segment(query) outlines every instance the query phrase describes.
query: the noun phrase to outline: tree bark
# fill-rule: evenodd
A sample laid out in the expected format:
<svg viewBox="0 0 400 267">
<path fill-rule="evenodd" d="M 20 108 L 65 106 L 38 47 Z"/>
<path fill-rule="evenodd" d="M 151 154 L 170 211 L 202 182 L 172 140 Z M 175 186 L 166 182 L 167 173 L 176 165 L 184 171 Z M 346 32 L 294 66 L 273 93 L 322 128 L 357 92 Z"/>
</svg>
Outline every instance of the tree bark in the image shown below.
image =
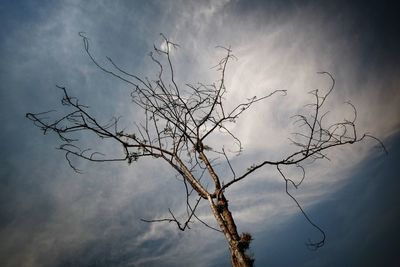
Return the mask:
<svg viewBox="0 0 400 267">
<path fill-rule="evenodd" d="M 211 197 L 208 197 L 211 209 L 215 218 L 218 223 L 220 228 L 224 235 L 227 240 L 229 247 L 231 255 L 231 262 L 233 267 L 252 267 L 254 260 L 245 253 L 246 248 L 241 245 L 241 239 L 237 231 L 237 228 L 231 213 L 228 207 L 228 203 L 226 199 L 223 194 L 220 194 L 218 198 L 217 205 Z"/>
</svg>

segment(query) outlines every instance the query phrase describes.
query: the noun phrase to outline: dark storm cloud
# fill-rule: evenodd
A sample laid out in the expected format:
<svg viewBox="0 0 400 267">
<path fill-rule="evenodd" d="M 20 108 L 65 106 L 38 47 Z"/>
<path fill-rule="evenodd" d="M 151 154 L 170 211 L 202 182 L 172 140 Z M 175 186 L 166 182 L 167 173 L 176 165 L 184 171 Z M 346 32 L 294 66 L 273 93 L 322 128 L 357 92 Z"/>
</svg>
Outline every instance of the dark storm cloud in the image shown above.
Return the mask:
<svg viewBox="0 0 400 267">
<path fill-rule="evenodd" d="M 313 17 L 319 17 L 323 18 L 323 23 L 319 26 L 329 31 L 334 29 L 339 37 L 345 35 L 349 44 L 354 46 L 354 50 L 359 61 L 359 68 L 368 73 L 371 71 L 382 73 L 390 72 L 388 76 L 399 72 L 399 64 L 400 54 L 398 51 L 398 46 L 400 39 L 400 25 L 397 18 L 398 14 L 397 4 L 392 1 L 347 1 L 343 0 L 335 1 L 292 1 L 288 0 L 280 1 L 268 1 L 250 0 L 248 1 L 233 1 L 229 6 L 233 11 L 243 18 L 257 16 L 261 27 L 267 23 L 283 23 L 290 20 L 299 14 L 305 14 L 311 18 L 310 23 Z"/>
<path fill-rule="evenodd" d="M 271 70 L 282 69 L 283 76 L 272 74 L 276 80 L 284 80 L 284 87 L 297 80 L 292 76 L 309 77 L 303 73 L 317 71 L 326 66 L 336 69 L 353 70 L 352 64 L 356 65 L 357 79 L 373 76 L 380 88 L 392 92 L 397 91 L 399 53 L 397 47 L 399 37 L 394 8 L 386 2 L 304 1 L 66 1 L 1 1 L 0 6 L 1 33 L 0 92 L 1 145 L 0 194 L 0 262 L 6 266 L 217 266 L 229 264 L 224 239 L 196 224 L 190 232 L 181 235 L 173 225 L 150 225 L 139 222 L 139 218 L 160 218 L 168 215 L 168 207 L 185 214 L 179 198 L 169 196 L 182 196 L 183 187 L 162 164 L 145 161 L 133 166 L 119 165 L 97 165 L 76 162 L 86 173 L 77 176 L 68 166 L 63 155 L 54 149 L 58 144 L 57 136 L 49 135 L 44 136 L 23 117 L 26 112 L 37 112 L 58 107 L 60 92 L 53 85 L 58 84 L 65 86 L 98 116 L 108 120 L 112 115 L 130 114 L 122 119 L 128 122 L 140 114 L 129 104 L 129 88 L 97 70 L 84 53 L 78 32 L 84 31 L 90 39 L 92 53 L 103 63 L 107 55 L 130 71 L 141 74 L 153 73 L 146 55 L 154 43 L 159 44 L 158 33 L 162 32 L 182 42 L 182 54 L 193 54 L 189 60 L 176 62 L 183 77 L 200 81 L 194 67 L 209 69 L 216 61 L 214 50 L 208 54 L 203 51 L 218 45 L 233 44 L 241 56 L 233 80 L 239 84 L 255 77 L 265 81 Z M 359 167 L 369 166 L 366 172 L 358 173 L 345 190 L 339 191 L 335 199 L 359 197 L 359 202 L 328 202 L 333 197 L 322 195 L 330 189 L 321 189 L 319 177 L 309 183 L 316 182 L 315 192 L 302 195 L 315 202 L 315 194 L 323 203 L 319 206 L 306 205 L 328 233 L 328 244 L 321 252 L 309 253 L 303 246 L 304 241 L 314 234 L 284 193 L 283 182 L 271 175 L 247 181 L 245 190 L 234 189 L 232 206 L 242 229 L 256 232 L 253 249 L 259 266 L 269 262 L 282 266 L 292 260 L 281 252 L 292 248 L 293 265 L 312 266 L 312 261 L 318 266 L 331 266 L 338 254 L 361 257 L 364 252 L 379 259 L 383 256 L 390 258 L 390 248 L 376 247 L 374 242 L 381 243 L 392 228 L 392 223 L 398 212 L 394 190 L 396 186 L 393 169 L 398 143 L 387 143 L 392 148 L 388 162 L 375 166 L 368 161 Z M 271 106 L 278 109 L 262 111 L 279 120 L 266 131 L 271 134 L 272 151 L 280 150 L 276 137 L 282 137 L 283 117 L 289 117 L 293 102 Z M 234 162 L 244 166 L 261 157 L 258 151 Z M 382 124 L 368 124 L 373 130 L 387 124 L 389 129 L 397 131 L 390 123 L 398 118 L 386 118 Z M 354 243 L 370 233 L 371 238 L 362 249 L 354 250 Z M 383 114 L 394 114 L 396 94 L 385 102 L 389 111 Z M 246 125 L 260 124 L 259 113 L 246 119 Z M 352 228 L 360 218 L 369 223 L 363 228 Z M 372 99 L 361 107 L 375 111 Z M 330 40 L 328 55 L 322 53 L 325 45 L 322 41 Z M 298 73 L 286 75 L 296 62 Z M 89 136 L 84 145 L 98 145 Z M 360 117 L 384 117 L 376 114 L 360 114 Z M 269 88 L 281 87 L 283 83 L 267 84 Z M 379 225 L 380 232 L 373 232 L 372 223 Z M 385 215 L 379 212 L 386 206 L 391 208 Z M 266 51 L 267 57 L 261 57 L 256 51 Z M 249 139 L 257 139 L 250 135 L 254 130 L 242 127 L 249 132 Z M 210 219 L 208 212 L 201 212 L 205 219 Z M 280 210 L 281 207 L 293 207 L 290 211 Z M 245 77 L 246 70 L 256 76 Z M 395 234 L 387 239 L 392 245 Z M 342 211 L 341 206 L 348 206 L 349 211 Z M 348 50 L 353 56 L 345 60 Z M 341 75 L 340 84 L 347 83 Z M 105 151 L 115 151 L 107 145 Z M 242 92 L 233 90 L 235 97 Z M 327 177 L 336 182 L 337 176 Z M 260 185 L 261 178 L 268 181 Z M 378 174 L 383 169 L 389 173 Z M 310 34 L 307 29 L 316 30 Z"/>
<path fill-rule="evenodd" d="M 391 148 L 388 155 L 384 157 L 373 155 L 365 162 L 356 167 L 353 177 L 343 188 L 328 196 L 326 200 L 309 209 L 309 213 L 327 233 L 327 244 L 318 251 L 311 252 L 304 246 L 299 248 L 298 244 L 306 242 L 309 237 L 318 237 L 310 226 L 306 224 L 303 218 L 299 215 L 272 229 L 266 230 L 265 235 L 261 234 L 259 239 L 254 240 L 254 250 L 260 266 L 302 266 L 306 267 L 321 266 L 331 267 L 338 266 L 397 266 L 399 262 L 396 249 L 400 235 L 396 229 L 400 221 L 400 201 L 397 190 L 399 183 L 397 170 L 393 168 L 400 156 L 400 147 L 399 136 L 394 136 L 386 142 Z M 271 259 L 270 254 L 276 255 Z"/>
</svg>

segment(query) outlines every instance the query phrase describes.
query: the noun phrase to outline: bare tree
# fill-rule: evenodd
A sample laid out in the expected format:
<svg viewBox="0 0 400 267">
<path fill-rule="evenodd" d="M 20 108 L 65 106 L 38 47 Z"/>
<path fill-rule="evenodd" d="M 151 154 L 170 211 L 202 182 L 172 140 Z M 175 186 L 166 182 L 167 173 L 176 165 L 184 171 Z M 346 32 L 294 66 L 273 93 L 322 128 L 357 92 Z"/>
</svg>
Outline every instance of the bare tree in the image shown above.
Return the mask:
<svg viewBox="0 0 400 267">
<path fill-rule="evenodd" d="M 232 266 L 252 266 L 254 260 L 246 252 L 252 239 L 249 233 L 239 233 L 225 196 L 227 190 L 265 166 L 274 166 L 278 175 L 282 177 L 286 185 L 286 192 L 294 201 L 309 223 L 321 233 L 321 240 L 308 242 L 308 247 L 316 249 L 325 243 L 325 232 L 309 218 L 297 200 L 289 192 L 290 187 L 298 188 L 306 176 L 303 164 L 327 158 L 326 153 L 330 148 L 358 143 L 368 137 L 376 140 L 383 146 L 379 140 L 367 134 L 359 135 L 356 130 L 357 109 L 348 101 L 354 112 L 353 119 L 328 124 L 324 119 L 326 115 L 325 104 L 334 88 L 335 80 L 328 71 L 319 73 L 326 76 L 333 82 L 325 94 L 317 90 L 310 92 L 315 100 L 305 107 L 305 113 L 293 116 L 299 128 L 291 141 L 298 149 L 294 152 L 277 161 L 265 160 L 256 162 L 246 169 L 240 172 L 236 170 L 230 160 L 230 156 L 226 149 L 207 146 L 207 141 L 212 135 L 223 134 L 237 145 L 237 154 L 242 150 L 242 143 L 229 129 L 229 124 L 235 124 L 237 120 L 255 104 L 276 95 L 286 95 L 286 90 L 276 90 L 262 96 L 248 99 L 230 109 L 225 106 L 225 75 L 228 64 L 234 57 L 230 48 L 220 47 L 226 52 L 215 67 L 219 74 L 219 80 L 211 84 L 202 83 L 178 85 L 174 68 L 171 58 L 171 50 L 180 47 L 161 34 L 165 45 L 161 48 L 154 47 L 150 57 L 157 67 L 156 80 L 138 76 L 124 70 L 110 58 L 108 67 L 99 63 L 90 51 L 88 38 L 80 32 L 87 55 L 100 70 L 132 86 L 131 99 L 144 113 L 143 121 L 135 123 L 137 129 L 133 132 L 125 132 L 118 123 L 119 119 L 115 118 L 105 123 L 101 122 L 90 113 L 88 107 L 80 103 L 78 99 L 69 95 L 66 88 L 59 86 L 63 93 L 62 103 L 69 111 L 60 117 L 52 120 L 48 118 L 49 112 L 25 114 L 28 118 L 45 133 L 55 132 L 64 143 L 58 148 L 65 152 L 66 160 L 75 171 L 80 172 L 74 165 L 71 157 L 78 157 L 92 162 L 124 161 L 131 163 L 143 157 L 165 160 L 178 174 L 186 189 L 185 201 L 187 214 L 185 221 L 179 220 L 170 209 L 170 218 L 142 220 L 148 222 L 174 222 L 180 230 L 184 231 L 196 220 L 210 228 L 219 232 L 225 236 L 230 250 Z M 74 137 L 75 132 L 93 132 L 102 140 L 108 139 L 122 147 L 123 154 L 118 157 L 109 157 L 94 150 L 82 148 Z M 195 212 L 202 200 L 207 202 L 218 226 L 213 226 L 201 219 Z M 297 183 L 285 175 L 284 167 L 296 166 L 302 174 L 302 179 Z M 220 175 L 214 168 L 217 163 L 226 164 L 226 168 L 233 176 L 224 183 Z"/>
</svg>

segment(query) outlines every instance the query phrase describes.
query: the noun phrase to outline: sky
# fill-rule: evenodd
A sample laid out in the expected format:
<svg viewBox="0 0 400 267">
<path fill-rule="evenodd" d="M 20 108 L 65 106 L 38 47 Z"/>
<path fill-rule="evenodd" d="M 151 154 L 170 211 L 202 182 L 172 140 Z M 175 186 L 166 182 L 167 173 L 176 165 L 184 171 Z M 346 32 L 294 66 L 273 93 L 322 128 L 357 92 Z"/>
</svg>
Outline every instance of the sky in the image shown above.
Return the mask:
<svg viewBox="0 0 400 267">
<path fill-rule="evenodd" d="M 121 122 L 128 127 L 143 114 L 129 100 L 130 86 L 101 72 L 86 55 L 79 32 L 84 32 L 89 39 L 91 50 L 100 63 L 105 64 L 107 56 L 132 73 L 150 77 L 156 72 L 148 54 L 154 46 L 162 46 L 161 33 L 180 46 L 172 55 L 178 83 L 212 82 L 219 78 L 213 67 L 224 54 L 217 46 L 231 47 L 236 58 L 227 68 L 227 107 L 251 97 L 268 93 L 274 90 L 287 90 L 287 96 L 275 96 L 254 107 L 248 115 L 243 116 L 231 129 L 242 140 L 244 151 L 240 157 L 232 157 L 231 162 L 238 171 L 264 159 L 278 159 L 293 150 L 288 139 L 295 128 L 291 116 L 298 113 L 311 98 L 308 92 L 316 88 L 326 90 L 331 85 L 328 78 L 316 72 L 328 71 L 335 77 L 336 85 L 327 106 L 331 110 L 329 120 L 352 118 L 351 109 L 343 103 L 350 100 L 357 108 L 359 133 L 368 132 L 382 140 L 388 151 L 387 155 L 371 140 L 329 152 L 330 161 L 320 161 L 306 168 L 307 176 L 301 187 L 293 192 L 308 214 L 328 234 L 325 246 L 316 251 L 310 251 L 305 244 L 309 238 L 318 239 L 318 233 L 304 218 L 292 200 L 286 195 L 284 182 L 275 171 L 265 168 L 232 188 L 226 193 L 240 232 L 252 232 L 254 240 L 250 248 L 258 266 L 399 266 L 396 247 L 399 239 L 400 205 L 397 189 L 399 185 L 397 165 L 400 157 L 400 62 L 398 49 L 400 30 L 395 7 L 390 1 L 263 1 L 252 0 L 163 1 L 78 1 L 16 1 L 2 0 L 0 4 L 0 117 L 2 128 L 0 132 L 0 266 L 229 266 L 229 254 L 224 237 L 196 222 L 188 231 L 180 232 L 174 224 L 148 224 L 139 220 L 166 217 L 170 208 L 177 214 L 184 214 L 184 188 L 166 164 L 153 160 L 141 160 L 135 164 L 117 163 L 96 164 L 78 160 L 73 162 L 84 172 L 78 175 L 68 165 L 62 152 L 56 149 L 61 144 L 56 135 L 44 135 L 25 117 L 26 113 L 60 109 L 61 92 L 55 85 L 65 86 L 101 120 L 122 115 Z M 120 150 L 111 144 L 103 143 L 92 136 L 81 134 L 82 145 L 113 153 Z M 205 202 L 199 210 L 199 216 L 206 221 L 213 223 Z M 217 146 L 224 142 L 223 136 L 216 136 L 212 145 Z M 223 176 L 230 176 L 225 165 L 217 168 Z"/>
</svg>

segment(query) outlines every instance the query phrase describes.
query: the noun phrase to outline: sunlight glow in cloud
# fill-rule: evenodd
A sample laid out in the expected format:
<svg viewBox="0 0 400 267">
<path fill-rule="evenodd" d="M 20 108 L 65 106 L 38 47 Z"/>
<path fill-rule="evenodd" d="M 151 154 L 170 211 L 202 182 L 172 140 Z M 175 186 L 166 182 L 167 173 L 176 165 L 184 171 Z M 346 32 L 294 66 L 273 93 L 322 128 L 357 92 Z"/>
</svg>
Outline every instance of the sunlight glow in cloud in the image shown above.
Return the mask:
<svg viewBox="0 0 400 267">
<path fill-rule="evenodd" d="M 360 44 L 344 29 L 353 22 L 348 15 L 342 20 L 331 14 L 327 15 L 319 5 L 309 4 L 302 8 L 279 9 L 273 5 L 246 12 L 243 1 L 97 1 L 75 1 L 41 6 L 27 25 L 16 23 L 1 45 L 7 67 L 3 78 L 10 91 L 2 89 L 3 109 L 18 114 L 56 108 L 61 93 L 54 89 L 55 83 L 65 86 L 98 117 L 105 121 L 113 116 L 122 115 L 121 121 L 127 129 L 134 129 L 133 122 L 143 115 L 129 100 L 129 86 L 106 75 L 96 68 L 85 55 L 78 32 L 84 32 L 89 37 L 92 54 L 109 69 L 106 55 L 129 72 L 152 78 L 156 68 L 147 55 L 155 43 L 163 51 L 167 45 L 158 34 L 162 33 L 181 46 L 175 49 L 172 58 L 179 84 L 202 82 L 211 84 L 221 77 L 213 67 L 225 53 L 216 46 L 230 47 L 237 58 L 229 63 L 226 80 L 227 88 L 226 102 L 228 109 L 249 98 L 268 94 L 275 90 L 287 90 L 287 95 L 276 94 L 258 104 L 230 128 L 243 143 L 244 151 L 240 157 L 230 153 L 230 159 L 237 172 L 242 172 L 253 163 L 268 159 L 276 160 L 294 149 L 288 138 L 296 129 L 292 119 L 312 98 L 307 92 L 317 88 L 325 91 L 330 85 L 329 78 L 316 72 L 328 71 L 336 78 L 336 87 L 328 102 L 329 119 L 333 121 L 351 117 L 353 113 L 344 102 L 350 100 L 357 107 L 359 132 L 368 132 L 385 140 L 399 131 L 400 97 L 399 76 L 369 68 L 360 55 Z M 15 214 L 8 211 L 11 223 L 4 223 L 1 232 L 0 260 L 8 266 L 86 266 L 98 259 L 101 266 L 138 266 L 212 266 L 227 254 L 223 237 L 197 223 L 186 233 L 180 233 L 174 224 L 145 224 L 139 220 L 166 217 L 171 207 L 177 215 L 185 215 L 184 188 L 169 167 L 156 161 L 141 160 L 136 164 L 95 165 L 87 162 L 77 162 L 85 174 L 78 176 L 68 166 L 60 152 L 53 149 L 58 143 L 55 137 L 40 137 L 38 131 L 22 120 L 6 124 L 4 135 L 28 154 L 21 169 L 21 157 L 12 147 L 3 150 L 11 155 L 8 169 L 14 178 L 10 184 L 20 193 L 10 196 L 10 210 L 16 204 Z M 284 192 L 284 183 L 274 168 L 266 168 L 231 188 L 227 195 L 240 231 L 263 233 L 269 228 L 291 220 L 300 212 Z M 371 141 L 344 149 L 331 150 L 331 161 L 321 161 L 313 167 L 306 167 L 307 177 L 302 187 L 294 193 L 307 210 L 328 199 L 350 181 L 355 168 L 373 153 L 376 143 Z M 83 138 L 85 146 L 116 154 L 121 153 L 120 147 L 93 140 L 91 136 Z M 233 149 L 233 143 L 222 134 L 208 140 L 210 147 L 220 148 L 224 145 Z M 206 203 L 201 203 L 199 217 L 215 226 Z M 226 182 L 232 178 L 226 164 L 222 158 L 219 169 Z M 288 169 L 287 174 L 298 179 L 298 170 Z M 2 185 L 2 192 L 14 192 Z M 24 221 L 24 214 L 32 219 Z"/>
</svg>

